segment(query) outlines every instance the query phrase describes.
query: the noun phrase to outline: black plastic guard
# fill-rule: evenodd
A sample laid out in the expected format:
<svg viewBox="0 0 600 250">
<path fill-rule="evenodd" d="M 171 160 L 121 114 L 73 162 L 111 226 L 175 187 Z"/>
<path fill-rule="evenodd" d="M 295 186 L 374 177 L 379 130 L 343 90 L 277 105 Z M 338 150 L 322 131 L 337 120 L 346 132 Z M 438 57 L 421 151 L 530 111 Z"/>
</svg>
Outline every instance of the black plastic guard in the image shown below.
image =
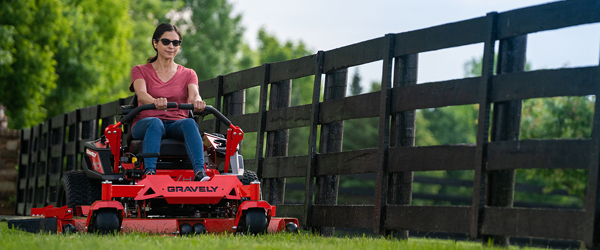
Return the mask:
<svg viewBox="0 0 600 250">
<path fill-rule="evenodd" d="M 57 233 L 57 218 L 32 218 L 30 219 L 26 219 L 8 220 L 8 227 L 9 229 L 13 228 L 28 232 L 34 233 L 47 232 L 53 233 Z"/>
</svg>

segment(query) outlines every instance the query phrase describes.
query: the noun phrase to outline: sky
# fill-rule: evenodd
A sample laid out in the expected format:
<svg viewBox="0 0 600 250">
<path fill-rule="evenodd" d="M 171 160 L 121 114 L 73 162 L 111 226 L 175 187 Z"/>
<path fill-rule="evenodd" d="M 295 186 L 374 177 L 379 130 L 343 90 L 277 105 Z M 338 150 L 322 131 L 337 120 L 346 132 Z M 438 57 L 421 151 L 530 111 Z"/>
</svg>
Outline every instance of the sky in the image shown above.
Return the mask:
<svg viewBox="0 0 600 250">
<path fill-rule="evenodd" d="M 290 40 L 294 42 L 302 41 L 315 53 L 319 50 L 326 51 L 383 36 L 388 33 L 400 33 L 484 16 L 490 12 L 502 12 L 552 2 L 540 0 L 415 0 L 409 1 L 357 0 L 228 0 L 234 7 L 233 14 L 242 14 L 242 26 L 246 27 L 245 40 L 256 50 L 258 30 L 263 26 L 269 34 L 273 34 L 281 41 Z M 566 67 L 576 67 L 598 65 L 600 45 L 600 24 L 591 24 L 550 31 L 536 33 L 528 35 L 527 59 L 533 70 Z M 460 78 L 464 77 L 464 63 L 473 58 L 481 58 L 483 51 L 483 44 L 471 45 L 419 54 L 418 83 Z M 381 81 L 381 61 L 368 64 L 349 69 L 349 78 L 358 69 L 362 78 L 363 89 L 368 89 L 372 81 Z"/>
</svg>

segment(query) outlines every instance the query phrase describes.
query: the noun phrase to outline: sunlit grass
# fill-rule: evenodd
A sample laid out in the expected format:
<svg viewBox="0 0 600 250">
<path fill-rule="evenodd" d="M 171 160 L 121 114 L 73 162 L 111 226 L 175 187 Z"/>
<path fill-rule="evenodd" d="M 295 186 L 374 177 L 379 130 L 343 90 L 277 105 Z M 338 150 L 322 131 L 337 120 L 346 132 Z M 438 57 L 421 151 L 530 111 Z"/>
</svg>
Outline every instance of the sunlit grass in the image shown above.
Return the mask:
<svg viewBox="0 0 600 250">
<path fill-rule="evenodd" d="M 7 228 L 7 222 L 0 222 L 0 249 L 84 249 L 88 250 L 101 249 L 141 249 L 145 250 L 158 249 L 284 249 L 340 249 L 344 250 L 353 249 L 438 249 L 504 249 L 484 246 L 477 242 L 467 242 L 447 240 L 439 240 L 415 238 L 405 241 L 375 237 L 358 237 L 346 238 L 324 237 L 307 234 L 270 234 L 258 236 L 226 235 L 205 235 L 189 237 L 153 236 L 137 233 L 133 234 L 111 235 L 76 234 L 65 235 L 47 234 L 33 234 Z M 522 248 L 526 250 L 535 248 Z M 516 246 L 510 249 L 518 249 Z"/>
</svg>

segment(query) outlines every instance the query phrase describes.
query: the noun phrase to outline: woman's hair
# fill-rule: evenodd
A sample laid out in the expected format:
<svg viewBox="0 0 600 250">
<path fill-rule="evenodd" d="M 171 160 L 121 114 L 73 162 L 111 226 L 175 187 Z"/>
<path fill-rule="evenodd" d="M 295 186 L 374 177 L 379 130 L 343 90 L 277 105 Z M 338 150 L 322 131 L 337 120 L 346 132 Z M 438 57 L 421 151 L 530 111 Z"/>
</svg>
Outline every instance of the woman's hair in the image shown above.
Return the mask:
<svg viewBox="0 0 600 250">
<path fill-rule="evenodd" d="M 174 31 L 178 34 L 179 38 L 179 40 L 182 40 L 182 36 L 181 32 L 177 26 L 169 23 L 163 23 L 159 25 L 158 26 L 153 35 L 151 42 L 155 51 L 158 49 L 154 48 L 154 43 L 158 43 L 160 38 L 165 32 L 170 31 Z M 158 56 L 158 51 L 155 56 L 147 58 L 147 63 L 151 63 L 157 60 Z"/>
</svg>

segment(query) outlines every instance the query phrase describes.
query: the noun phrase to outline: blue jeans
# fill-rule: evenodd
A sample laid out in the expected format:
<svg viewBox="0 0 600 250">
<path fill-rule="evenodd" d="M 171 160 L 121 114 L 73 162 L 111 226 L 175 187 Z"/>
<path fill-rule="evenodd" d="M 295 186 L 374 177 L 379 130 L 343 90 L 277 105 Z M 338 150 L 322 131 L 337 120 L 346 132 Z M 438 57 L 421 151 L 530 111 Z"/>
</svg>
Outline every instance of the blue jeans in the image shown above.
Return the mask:
<svg viewBox="0 0 600 250">
<path fill-rule="evenodd" d="M 187 153 L 193 165 L 194 173 L 198 173 L 200 171 L 204 172 L 204 156 L 202 140 L 196 122 L 192 119 L 183 119 L 175 121 L 162 120 L 154 117 L 149 117 L 141 120 L 136 123 L 132 130 L 132 135 L 134 139 L 143 139 L 143 153 L 158 153 L 160 149 L 160 142 L 163 137 L 167 137 L 184 141 Z M 149 169 L 156 169 L 157 157 L 151 158 L 144 158 L 144 168 L 147 172 Z"/>
</svg>

